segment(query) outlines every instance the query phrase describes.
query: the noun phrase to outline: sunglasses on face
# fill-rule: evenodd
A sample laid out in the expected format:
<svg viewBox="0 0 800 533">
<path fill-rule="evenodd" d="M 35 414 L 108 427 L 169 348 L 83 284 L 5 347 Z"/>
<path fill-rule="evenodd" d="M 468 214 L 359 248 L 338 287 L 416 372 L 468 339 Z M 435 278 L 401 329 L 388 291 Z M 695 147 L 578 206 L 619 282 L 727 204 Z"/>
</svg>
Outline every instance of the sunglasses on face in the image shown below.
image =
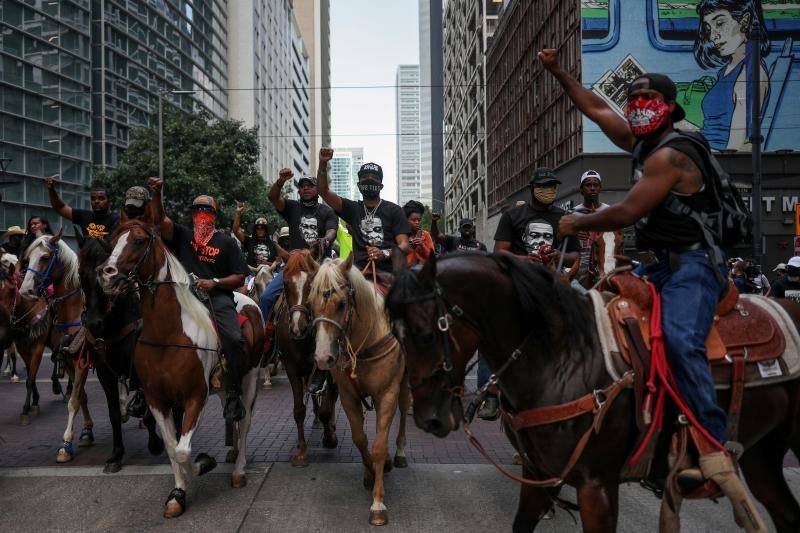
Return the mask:
<svg viewBox="0 0 800 533">
<path fill-rule="evenodd" d="M 193 212 L 215 212 L 214 208 L 209 206 L 192 206 L 192 208 L 191 208 Z"/>
</svg>

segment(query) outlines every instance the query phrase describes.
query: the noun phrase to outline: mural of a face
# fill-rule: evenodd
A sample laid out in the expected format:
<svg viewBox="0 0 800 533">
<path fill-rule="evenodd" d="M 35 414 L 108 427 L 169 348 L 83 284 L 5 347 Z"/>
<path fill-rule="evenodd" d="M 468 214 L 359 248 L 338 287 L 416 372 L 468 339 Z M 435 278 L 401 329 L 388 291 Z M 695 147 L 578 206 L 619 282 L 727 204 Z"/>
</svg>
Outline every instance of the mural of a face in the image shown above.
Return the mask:
<svg viewBox="0 0 800 533">
<path fill-rule="evenodd" d="M 318 239 L 318 220 L 314 217 L 307 217 L 301 216 L 300 223 L 300 230 L 303 237 L 306 242 L 310 244 Z"/>
<path fill-rule="evenodd" d="M 747 38 L 743 30 L 743 26 L 747 27 L 746 20 L 739 22 L 735 20 L 729 11 L 720 9 L 711 12 L 703 17 L 703 27 L 708 32 L 709 38 L 717 49 L 720 56 L 725 57 L 729 57 L 733 55 L 738 48 L 746 43 Z"/>
<path fill-rule="evenodd" d="M 554 233 L 552 226 L 544 220 L 539 219 L 528 223 L 525 231 L 522 237 L 526 249 L 528 253 L 538 253 L 539 246 L 546 244 L 552 246 Z"/>
<path fill-rule="evenodd" d="M 367 217 L 361 220 L 361 230 L 367 244 L 379 247 L 383 244 L 384 234 L 381 219 L 377 217 Z"/>
</svg>

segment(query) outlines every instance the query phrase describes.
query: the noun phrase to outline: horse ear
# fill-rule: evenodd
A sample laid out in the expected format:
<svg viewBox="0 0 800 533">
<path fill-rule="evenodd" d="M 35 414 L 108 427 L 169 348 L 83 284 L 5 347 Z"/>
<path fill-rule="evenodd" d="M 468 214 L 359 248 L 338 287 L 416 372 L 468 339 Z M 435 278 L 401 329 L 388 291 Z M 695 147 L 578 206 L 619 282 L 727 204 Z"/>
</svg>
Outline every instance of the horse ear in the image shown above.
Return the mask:
<svg viewBox="0 0 800 533">
<path fill-rule="evenodd" d="M 436 276 L 436 254 L 431 254 L 428 258 L 423 267 L 417 276 L 419 281 L 433 283 Z"/>
<path fill-rule="evenodd" d="M 341 263 L 340 268 L 346 277 L 353 266 L 354 260 L 354 253 L 351 252 L 348 256 L 346 260 Z"/>
<path fill-rule="evenodd" d="M 54 244 L 58 243 L 61 239 L 63 235 L 64 230 L 62 225 L 61 227 L 56 235 L 52 236 L 49 240 L 49 244 Z"/>
<path fill-rule="evenodd" d="M 306 255 L 306 262 L 310 273 L 315 274 L 319 268 L 319 264 L 317 259 L 313 253 Z M 317 249 L 316 245 L 314 248 Z"/>
<path fill-rule="evenodd" d="M 79 249 L 84 247 L 86 240 L 86 238 L 82 228 L 78 225 L 72 225 L 75 233 L 75 237 L 79 245 Z"/>
<path fill-rule="evenodd" d="M 279 256 L 284 262 L 284 263 L 288 262 L 289 256 L 290 254 L 283 247 L 276 243 L 275 242 L 275 247 L 277 252 Z"/>
<path fill-rule="evenodd" d="M 396 274 L 403 270 L 407 268 L 407 261 L 406 256 L 399 247 L 393 245 L 392 250 L 391 258 L 392 264 L 392 270 L 394 274 Z"/>
<path fill-rule="evenodd" d="M 325 247 L 324 240 L 318 240 L 311 248 L 311 252 L 310 256 L 317 264 L 321 261 L 324 254 Z"/>
<path fill-rule="evenodd" d="M 120 224 L 124 224 L 128 222 L 128 217 L 124 209 L 121 208 L 120 211 Z"/>
</svg>

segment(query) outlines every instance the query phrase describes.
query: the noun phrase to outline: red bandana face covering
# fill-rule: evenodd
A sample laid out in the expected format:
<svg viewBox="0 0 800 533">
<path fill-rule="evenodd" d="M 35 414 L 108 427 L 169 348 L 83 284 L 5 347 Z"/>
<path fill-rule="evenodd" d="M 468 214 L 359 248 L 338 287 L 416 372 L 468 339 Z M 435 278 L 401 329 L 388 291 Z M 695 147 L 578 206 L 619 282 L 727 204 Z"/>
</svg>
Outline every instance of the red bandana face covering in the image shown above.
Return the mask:
<svg viewBox="0 0 800 533">
<path fill-rule="evenodd" d="M 635 136 L 642 137 L 649 135 L 658 130 L 667 122 L 670 112 L 669 106 L 666 102 L 659 100 L 649 100 L 642 98 L 636 98 L 628 103 L 625 115 Z"/>
<path fill-rule="evenodd" d="M 215 224 L 216 216 L 214 212 L 200 211 L 192 213 L 194 234 L 194 240 L 197 245 L 206 246 L 212 237 L 215 231 Z"/>
</svg>

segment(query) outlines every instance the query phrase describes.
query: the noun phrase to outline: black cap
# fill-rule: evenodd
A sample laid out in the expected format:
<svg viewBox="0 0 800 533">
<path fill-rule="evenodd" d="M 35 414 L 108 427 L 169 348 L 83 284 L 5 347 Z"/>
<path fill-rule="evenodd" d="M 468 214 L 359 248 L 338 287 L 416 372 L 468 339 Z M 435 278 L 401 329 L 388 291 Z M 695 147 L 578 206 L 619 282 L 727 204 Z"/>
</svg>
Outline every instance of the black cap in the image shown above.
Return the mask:
<svg viewBox="0 0 800 533">
<path fill-rule="evenodd" d="M 474 226 L 474 221 L 470 218 L 462 218 L 459 223 L 459 228 L 463 227 L 467 225 Z"/>
<path fill-rule="evenodd" d="M 677 88 L 674 82 L 666 75 L 654 73 L 647 73 L 638 77 L 631 82 L 628 87 L 628 95 L 635 91 L 646 89 L 654 90 L 660 92 L 664 97 L 664 102 L 675 102 L 675 108 L 672 114 L 672 118 L 673 122 L 678 122 L 684 119 L 686 115 L 684 109 L 676 102 L 677 94 Z"/>
<path fill-rule="evenodd" d="M 541 186 L 553 184 L 561 184 L 561 181 L 557 177 L 553 170 L 549 168 L 539 168 L 534 171 L 534 173 L 529 179 L 529 183 L 534 186 Z"/>
<path fill-rule="evenodd" d="M 381 182 L 383 177 L 382 167 L 375 163 L 370 162 L 362 165 L 358 171 L 358 175 L 359 179 L 366 174 L 373 174 L 378 177 Z"/>
<path fill-rule="evenodd" d="M 317 186 L 317 178 L 313 176 L 304 176 L 295 181 L 295 187 L 300 188 L 303 183 L 303 182 L 307 181 L 311 184 L 312 188 Z"/>
</svg>

